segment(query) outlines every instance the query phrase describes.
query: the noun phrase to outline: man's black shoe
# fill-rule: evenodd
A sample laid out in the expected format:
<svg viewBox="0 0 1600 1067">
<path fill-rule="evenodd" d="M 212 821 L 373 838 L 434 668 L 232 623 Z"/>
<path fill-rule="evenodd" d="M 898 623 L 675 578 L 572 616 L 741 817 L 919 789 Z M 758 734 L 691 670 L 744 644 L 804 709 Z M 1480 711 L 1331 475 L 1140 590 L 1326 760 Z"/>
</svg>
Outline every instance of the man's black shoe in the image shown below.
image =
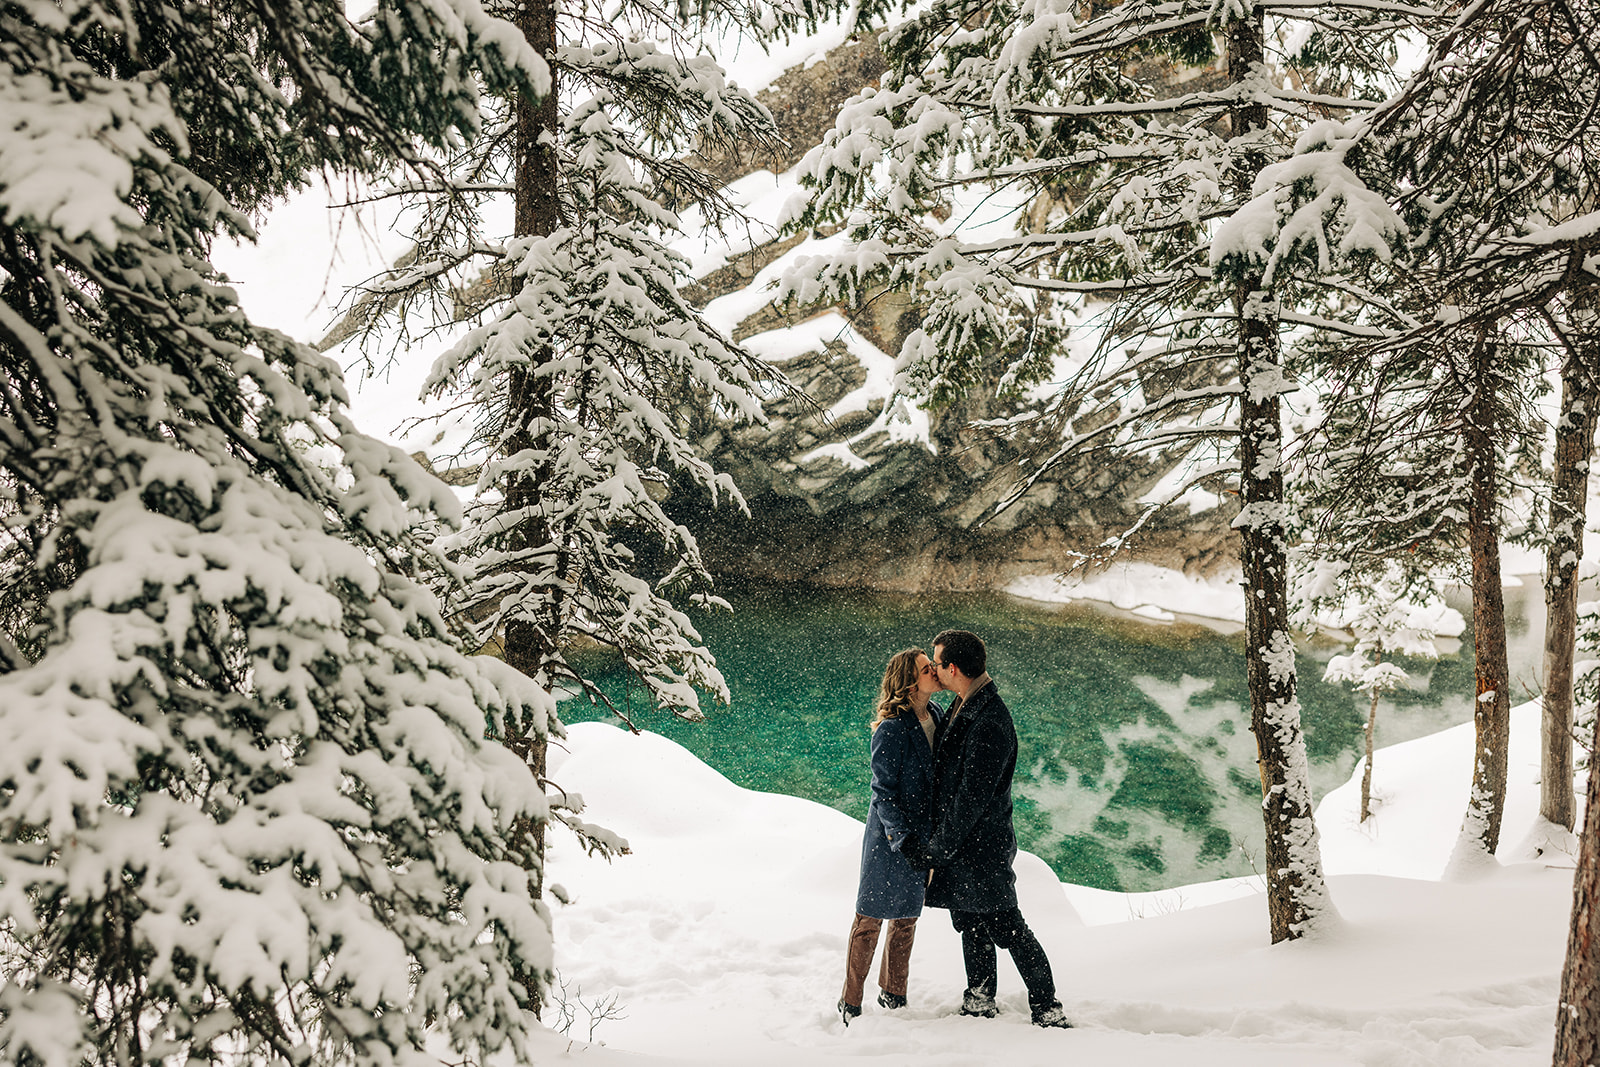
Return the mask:
<svg viewBox="0 0 1600 1067">
<path fill-rule="evenodd" d="M 879 994 L 877 999 L 880 1006 L 891 1011 L 907 1007 L 908 1001 L 905 995 L 891 993 L 884 991 Z"/>
<path fill-rule="evenodd" d="M 848 1026 L 852 1019 L 858 1017 L 862 1014 L 862 1008 L 858 1005 L 850 1005 L 842 998 L 838 1001 L 837 1009 L 845 1026 Z"/>
<path fill-rule="evenodd" d="M 1057 1003 L 1051 1006 L 1034 1010 L 1032 1014 L 1032 1021 L 1034 1025 L 1048 1028 L 1071 1028 L 1072 1024 L 1068 1020 L 1061 1005 Z"/>
<path fill-rule="evenodd" d="M 999 1008 L 994 998 L 986 993 L 968 988 L 964 993 L 960 1011 L 961 1015 L 989 1018 L 996 1017 L 999 1013 Z"/>
</svg>

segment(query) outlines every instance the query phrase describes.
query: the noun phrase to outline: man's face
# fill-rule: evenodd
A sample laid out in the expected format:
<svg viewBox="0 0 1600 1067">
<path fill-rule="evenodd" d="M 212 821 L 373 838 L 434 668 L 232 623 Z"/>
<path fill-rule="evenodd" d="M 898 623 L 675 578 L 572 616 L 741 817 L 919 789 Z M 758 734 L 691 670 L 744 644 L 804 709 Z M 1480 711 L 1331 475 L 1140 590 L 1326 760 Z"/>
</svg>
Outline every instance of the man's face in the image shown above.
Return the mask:
<svg viewBox="0 0 1600 1067">
<path fill-rule="evenodd" d="M 953 668 L 943 662 L 943 645 L 935 645 L 932 663 L 937 681 L 941 689 L 948 690 L 952 688 Z"/>
</svg>

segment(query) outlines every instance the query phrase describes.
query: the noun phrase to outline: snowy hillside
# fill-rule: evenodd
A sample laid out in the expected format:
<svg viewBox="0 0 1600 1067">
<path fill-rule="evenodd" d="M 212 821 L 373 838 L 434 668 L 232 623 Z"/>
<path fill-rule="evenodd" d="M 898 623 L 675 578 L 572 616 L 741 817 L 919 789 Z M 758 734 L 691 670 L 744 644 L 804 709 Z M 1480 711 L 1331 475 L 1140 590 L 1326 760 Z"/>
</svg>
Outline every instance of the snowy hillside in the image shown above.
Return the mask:
<svg viewBox="0 0 1600 1067">
<path fill-rule="evenodd" d="M 666 739 L 582 723 L 553 760 L 553 778 L 588 800 L 588 817 L 627 836 L 634 853 L 611 864 L 584 858 L 571 839 L 555 838 L 552 876 L 573 898 L 555 912 L 558 966 L 576 1020 L 568 1033 L 541 1037 L 546 1060 L 607 1066 L 663 1063 L 1076 1064 L 1158 1065 L 1535 1064 L 1548 1063 L 1570 900 L 1570 857 L 1559 854 L 1507 865 L 1468 885 L 1434 882 L 1466 801 L 1467 769 L 1455 731 L 1378 752 L 1376 782 L 1382 805 L 1368 828 L 1353 825 L 1354 786 L 1331 793 L 1317 812 L 1342 927 L 1321 941 L 1268 946 L 1265 905 L 1247 880 L 1131 896 L 1060 886 L 1041 860 L 1024 853 L 1017 863 L 1022 907 L 1050 954 L 1074 1030 L 1048 1033 L 1029 1026 L 1021 982 L 1002 955 L 1001 1018 L 986 1021 L 956 1015 L 962 973 L 958 940 L 942 911 L 925 912 L 913 958 L 909 1009 L 893 1016 L 875 1007 L 846 1030 L 834 1015 L 853 896 L 862 824 L 811 801 L 741 790 Z M 1518 709 L 1505 840 L 1514 846 L 1527 834 L 1536 800 L 1535 708 Z M 598 1019 L 589 1045 L 590 1008 L 610 997 L 620 1017 Z"/>
</svg>

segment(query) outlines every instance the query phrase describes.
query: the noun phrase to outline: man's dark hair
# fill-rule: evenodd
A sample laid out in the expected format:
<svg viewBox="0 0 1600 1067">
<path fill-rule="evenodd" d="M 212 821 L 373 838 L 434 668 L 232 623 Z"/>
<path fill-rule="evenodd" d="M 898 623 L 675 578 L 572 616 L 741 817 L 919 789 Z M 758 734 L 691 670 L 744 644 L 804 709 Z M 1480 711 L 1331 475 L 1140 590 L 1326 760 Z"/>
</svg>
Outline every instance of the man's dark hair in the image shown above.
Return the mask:
<svg viewBox="0 0 1600 1067">
<path fill-rule="evenodd" d="M 932 641 L 932 646 L 942 646 L 941 662 L 946 665 L 953 664 L 968 678 L 977 678 L 986 671 L 986 648 L 981 638 L 971 632 L 963 630 L 946 630 L 939 633 Z"/>
</svg>

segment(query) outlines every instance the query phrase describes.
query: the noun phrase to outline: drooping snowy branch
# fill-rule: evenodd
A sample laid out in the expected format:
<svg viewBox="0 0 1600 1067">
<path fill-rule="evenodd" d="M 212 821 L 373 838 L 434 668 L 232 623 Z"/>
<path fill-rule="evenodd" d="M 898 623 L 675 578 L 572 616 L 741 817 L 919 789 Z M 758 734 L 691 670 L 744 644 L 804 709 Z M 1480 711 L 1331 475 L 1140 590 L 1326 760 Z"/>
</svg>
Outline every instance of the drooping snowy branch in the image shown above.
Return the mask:
<svg viewBox="0 0 1600 1067">
<path fill-rule="evenodd" d="M 421 1063 L 437 1034 L 466 1056 L 522 1047 L 522 974 L 541 981 L 551 967 L 548 919 L 528 895 L 529 829 L 549 817 L 539 783 L 492 738 L 507 731 L 560 732 L 550 695 L 460 651 L 426 582 L 443 573 L 429 530 L 462 519 L 453 495 L 400 451 L 358 433 L 343 410 L 346 390 L 334 361 L 248 321 L 206 256 L 218 232 L 249 233 L 248 216 L 324 167 L 366 169 L 475 132 L 481 84 L 539 84 L 541 68 L 512 31 L 471 1 L 381 3 L 367 26 L 350 24 L 340 4 L 257 6 L 18 2 L 0 9 L 0 98 L 17 121 L 0 140 L 0 730 L 0 1045 L 17 1062 L 151 1064 L 231 1058 L 361 1064 Z"/>
</svg>

